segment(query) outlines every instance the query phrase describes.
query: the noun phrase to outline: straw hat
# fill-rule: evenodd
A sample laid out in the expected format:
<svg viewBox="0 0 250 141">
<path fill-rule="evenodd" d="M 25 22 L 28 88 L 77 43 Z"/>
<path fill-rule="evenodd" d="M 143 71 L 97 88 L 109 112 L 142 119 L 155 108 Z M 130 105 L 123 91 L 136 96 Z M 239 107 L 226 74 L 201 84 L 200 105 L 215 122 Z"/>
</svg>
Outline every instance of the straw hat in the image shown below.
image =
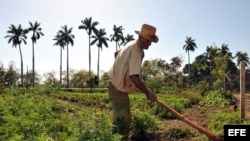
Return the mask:
<svg viewBox="0 0 250 141">
<path fill-rule="evenodd" d="M 143 24 L 141 28 L 141 31 L 135 31 L 135 33 L 153 42 L 157 43 L 158 41 L 159 40 L 157 35 L 155 35 L 156 29 L 156 28 L 152 26 L 147 24 Z"/>
</svg>

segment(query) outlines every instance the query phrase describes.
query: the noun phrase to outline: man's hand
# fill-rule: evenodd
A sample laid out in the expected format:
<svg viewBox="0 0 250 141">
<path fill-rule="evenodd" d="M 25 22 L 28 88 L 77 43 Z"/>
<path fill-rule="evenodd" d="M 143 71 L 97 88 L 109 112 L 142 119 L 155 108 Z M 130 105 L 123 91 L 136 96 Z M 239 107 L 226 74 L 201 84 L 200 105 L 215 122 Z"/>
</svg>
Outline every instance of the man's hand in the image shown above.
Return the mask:
<svg viewBox="0 0 250 141">
<path fill-rule="evenodd" d="M 158 99 L 156 95 L 150 92 L 151 93 L 146 94 L 148 100 L 152 101 L 153 102 L 159 101 L 158 100 Z"/>
<path fill-rule="evenodd" d="M 157 96 L 149 91 L 144 84 L 144 82 L 143 84 L 139 77 L 139 75 L 131 75 L 129 76 L 130 78 L 136 86 L 136 87 L 142 91 L 142 92 L 146 94 L 147 99 L 153 102 L 154 102 L 158 101 Z"/>
</svg>

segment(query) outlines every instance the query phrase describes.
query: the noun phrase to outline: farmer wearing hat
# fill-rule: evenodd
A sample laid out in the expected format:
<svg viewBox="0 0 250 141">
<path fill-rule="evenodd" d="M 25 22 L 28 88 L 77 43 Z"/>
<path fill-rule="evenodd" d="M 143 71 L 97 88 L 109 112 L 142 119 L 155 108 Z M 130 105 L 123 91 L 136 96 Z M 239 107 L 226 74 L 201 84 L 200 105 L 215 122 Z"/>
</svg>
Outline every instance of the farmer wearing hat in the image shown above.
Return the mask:
<svg viewBox="0 0 250 141">
<path fill-rule="evenodd" d="M 137 90 L 138 89 L 142 91 L 146 95 L 147 99 L 153 102 L 157 101 L 156 95 L 149 91 L 149 90 L 142 82 L 140 78 L 141 70 L 141 66 L 144 55 L 144 49 L 147 50 L 152 42 L 156 43 L 158 42 L 158 38 L 156 34 L 156 28 L 152 26 L 147 24 L 143 24 L 140 31 L 135 31 L 136 34 L 138 34 L 138 39 L 133 41 L 128 42 L 124 47 L 115 53 L 115 60 L 109 72 L 110 81 L 109 86 L 109 97 L 112 104 L 113 112 L 113 132 L 121 134 L 124 136 L 124 140 L 128 140 L 129 129 L 131 122 L 130 102 L 129 99 L 128 94 Z"/>
</svg>

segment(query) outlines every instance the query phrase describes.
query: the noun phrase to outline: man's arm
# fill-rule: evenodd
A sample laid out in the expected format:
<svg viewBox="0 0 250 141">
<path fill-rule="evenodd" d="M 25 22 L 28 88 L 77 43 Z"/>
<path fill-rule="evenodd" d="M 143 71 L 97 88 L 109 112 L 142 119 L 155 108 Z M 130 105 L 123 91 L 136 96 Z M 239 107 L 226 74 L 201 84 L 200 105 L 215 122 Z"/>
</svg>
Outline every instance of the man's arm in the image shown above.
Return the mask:
<svg viewBox="0 0 250 141">
<path fill-rule="evenodd" d="M 155 101 L 157 101 L 157 99 L 156 95 L 150 92 L 144 84 L 139 77 L 139 75 L 131 75 L 129 76 L 130 78 L 139 90 L 140 90 L 144 93 L 145 93 L 148 99 L 154 102 Z"/>
</svg>

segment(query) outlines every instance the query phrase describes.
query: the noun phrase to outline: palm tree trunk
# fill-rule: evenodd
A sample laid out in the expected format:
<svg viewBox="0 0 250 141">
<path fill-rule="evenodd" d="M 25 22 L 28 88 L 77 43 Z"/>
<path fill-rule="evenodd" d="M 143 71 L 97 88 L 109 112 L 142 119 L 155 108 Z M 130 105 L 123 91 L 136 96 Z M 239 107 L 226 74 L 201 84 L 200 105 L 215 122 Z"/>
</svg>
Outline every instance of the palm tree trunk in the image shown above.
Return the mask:
<svg viewBox="0 0 250 141">
<path fill-rule="evenodd" d="M 190 66 L 191 68 L 190 63 L 190 58 L 189 49 L 188 52 L 188 65 L 189 63 L 188 70 L 188 88 L 190 85 Z"/>
<path fill-rule="evenodd" d="M 99 66 L 100 54 L 100 48 L 98 46 L 98 56 L 97 69 L 97 77 L 99 80 Z"/>
<path fill-rule="evenodd" d="M 60 47 L 60 86 L 61 88 L 62 80 L 62 47 Z"/>
<path fill-rule="evenodd" d="M 21 48 L 20 44 L 19 43 L 19 48 L 21 61 L 21 85 L 23 88 L 23 60 Z"/>
<path fill-rule="evenodd" d="M 35 63 L 34 49 L 34 43 L 32 40 L 32 56 L 33 54 L 32 61 L 32 70 L 33 68 L 32 73 L 32 85 L 34 88 L 34 83 L 35 79 L 34 75 L 35 71 L 35 65 L 34 61 Z"/>
<path fill-rule="evenodd" d="M 67 88 L 69 88 L 69 56 L 68 43 L 67 46 Z"/>
<path fill-rule="evenodd" d="M 89 79 L 90 79 L 91 65 L 91 54 L 90 41 L 90 34 L 89 37 Z"/>
</svg>

